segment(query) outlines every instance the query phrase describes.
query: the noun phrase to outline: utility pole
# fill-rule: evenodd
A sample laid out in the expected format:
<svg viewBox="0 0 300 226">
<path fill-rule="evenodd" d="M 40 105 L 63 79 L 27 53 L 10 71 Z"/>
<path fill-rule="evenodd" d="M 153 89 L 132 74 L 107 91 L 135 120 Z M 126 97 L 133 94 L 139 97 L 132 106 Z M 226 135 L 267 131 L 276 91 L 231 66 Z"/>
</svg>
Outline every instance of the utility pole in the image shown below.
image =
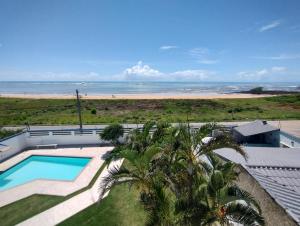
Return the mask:
<svg viewBox="0 0 300 226">
<path fill-rule="evenodd" d="M 78 112 L 79 122 L 80 130 L 82 130 L 82 124 L 81 111 L 81 107 L 80 102 L 79 93 L 78 89 L 76 89 L 77 103 L 77 108 Z"/>
</svg>

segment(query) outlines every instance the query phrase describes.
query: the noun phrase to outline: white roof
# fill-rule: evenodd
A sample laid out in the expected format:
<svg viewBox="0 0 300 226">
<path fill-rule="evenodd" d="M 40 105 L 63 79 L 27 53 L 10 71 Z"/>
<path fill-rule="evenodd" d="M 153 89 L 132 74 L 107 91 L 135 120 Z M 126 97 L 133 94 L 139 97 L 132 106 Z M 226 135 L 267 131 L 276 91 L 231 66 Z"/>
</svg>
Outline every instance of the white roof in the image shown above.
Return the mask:
<svg viewBox="0 0 300 226">
<path fill-rule="evenodd" d="M 242 156 L 232 149 L 226 148 L 215 150 L 216 153 L 222 157 L 228 160 L 241 164 L 276 201 L 280 205 L 284 208 L 291 217 L 300 225 L 300 148 L 291 148 L 257 147 L 243 147 L 248 156 L 247 162 Z"/>
<path fill-rule="evenodd" d="M 216 153 L 225 158 L 229 160 L 243 165 L 260 166 L 288 167 L 300 167 L 300 148 L 289 148 L 267 147 L 250 147 L 246 146 L 248 147 L 243 147 L 248 157 L 247 161 L 239 154 L 232 149 L 226 148 L 215 150 Z"/>
<path fill-rule="evenodd" d="M 234 128 L 234 130 L 241 134 L 241 135 L 245 136 L 249 136 L 264 133 L 279 130 L 279 129 L 268 124 L 264 121 L 256 120 L 256 121 L 239 126 Z"/>
</svg>

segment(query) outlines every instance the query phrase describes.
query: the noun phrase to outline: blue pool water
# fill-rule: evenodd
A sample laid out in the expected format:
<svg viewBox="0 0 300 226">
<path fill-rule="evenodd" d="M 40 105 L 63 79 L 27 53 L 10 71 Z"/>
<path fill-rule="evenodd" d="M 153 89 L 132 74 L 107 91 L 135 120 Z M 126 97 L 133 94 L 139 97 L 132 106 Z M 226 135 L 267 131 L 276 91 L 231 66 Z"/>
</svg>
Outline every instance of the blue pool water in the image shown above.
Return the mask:
<svg viewBox="0 0 300 226">
<path fill-rule="evenodd" d="M 5 171 L 0 174 L 0 191 L 38 179 L 66 180 L 74 180 L 88 163 L 90 160 L 90 158 L 67 157 L 49 156 L 31 156 L 26 159 Z"/>
</svg>

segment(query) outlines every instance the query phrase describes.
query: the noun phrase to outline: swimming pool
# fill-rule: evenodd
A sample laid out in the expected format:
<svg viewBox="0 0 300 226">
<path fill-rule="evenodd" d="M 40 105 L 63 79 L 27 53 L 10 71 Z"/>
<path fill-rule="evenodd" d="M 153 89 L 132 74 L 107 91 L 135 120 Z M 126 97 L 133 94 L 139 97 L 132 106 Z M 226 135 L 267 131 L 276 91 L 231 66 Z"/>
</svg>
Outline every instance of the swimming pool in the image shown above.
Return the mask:
<svg viewBox="0 0 300 226">
<path fill-rule="evenodd" d="M 10 188 L 38 179 L 62 180 L 66 180 L 70 181 L 74 180 L 88 163 L 92 158 L 80 157 L 71 157 L 49 156 L 41 156 L 33 155 L 20 162 L 12 167 L 5 171 L 0 174 L 0 191 Z"/>
</svg>

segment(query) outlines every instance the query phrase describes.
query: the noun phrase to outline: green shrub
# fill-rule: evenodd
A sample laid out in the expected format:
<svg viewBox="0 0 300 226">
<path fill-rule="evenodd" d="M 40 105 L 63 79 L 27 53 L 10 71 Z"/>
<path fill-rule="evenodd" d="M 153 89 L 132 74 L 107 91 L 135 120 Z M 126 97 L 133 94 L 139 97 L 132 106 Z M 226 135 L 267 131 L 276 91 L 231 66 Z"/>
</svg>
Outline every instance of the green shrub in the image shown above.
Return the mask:
<svg viewBox="0 0 300 226">
<path fill-rule="evenodd" d="M 92 112 L 90 113 L 95 115 L 97 113 L 96 109 L 92 109 L 91 111 Z"/>
<path fill-rule="evenodd" d="M 119 124 L 113 124 L 111 125 L 106 127 L 102 133 L 100 135 L 101 139 L 108 141 L 111 141 L 114 145 L 118 144 L 118 139 L 123 136 L 124 132 L 123 126 Z"/>
</svg>

